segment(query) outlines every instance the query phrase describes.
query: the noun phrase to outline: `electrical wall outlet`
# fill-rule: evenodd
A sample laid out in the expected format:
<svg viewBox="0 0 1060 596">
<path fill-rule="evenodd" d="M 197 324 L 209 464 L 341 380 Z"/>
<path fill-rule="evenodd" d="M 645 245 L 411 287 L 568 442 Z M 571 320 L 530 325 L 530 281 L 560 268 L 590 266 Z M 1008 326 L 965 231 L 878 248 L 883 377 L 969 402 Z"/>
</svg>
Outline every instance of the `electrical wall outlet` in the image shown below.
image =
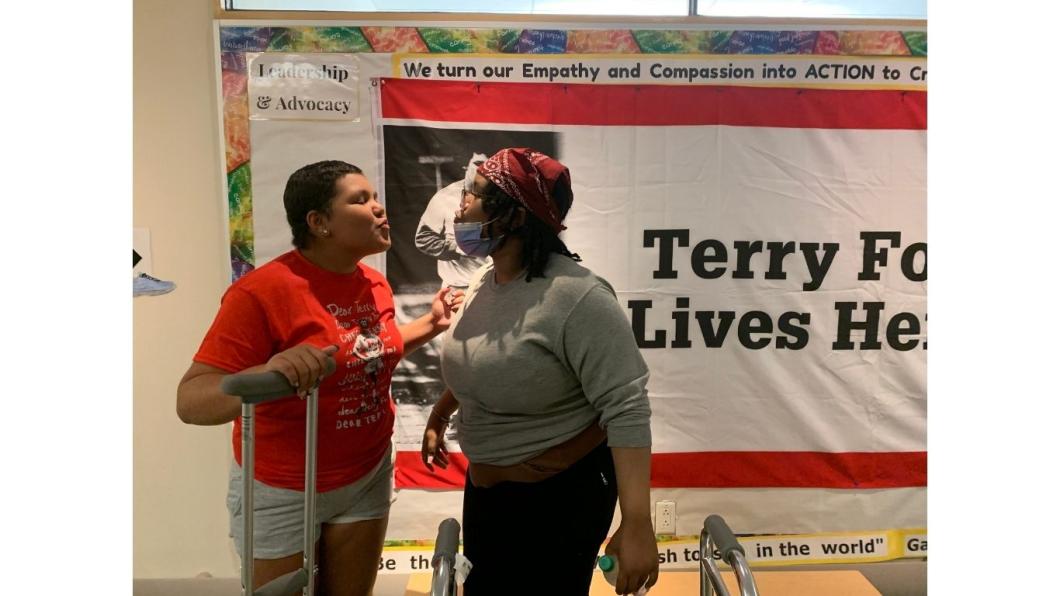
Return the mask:
<svg viewBox="0 0 1060 596">
<path fill-rule="evenodd" d="M 657 501 L 655 509 L 655 533 L 659 535 L 676 535 L 676 503 L 673 501 Z"/>
</svg>

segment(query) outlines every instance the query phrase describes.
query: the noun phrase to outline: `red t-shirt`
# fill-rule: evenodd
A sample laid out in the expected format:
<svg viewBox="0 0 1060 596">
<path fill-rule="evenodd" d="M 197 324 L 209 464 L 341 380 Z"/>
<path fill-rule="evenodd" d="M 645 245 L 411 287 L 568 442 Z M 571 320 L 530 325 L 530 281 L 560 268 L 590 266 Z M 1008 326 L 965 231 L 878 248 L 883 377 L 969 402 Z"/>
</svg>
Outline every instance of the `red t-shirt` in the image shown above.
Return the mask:
<svg viewBox="0 0 1060 596">
<path fill-rule="evenodd" d="M 323 348 L 332 344 L 340 346 L 335 356 L 338 370 L 321 383 L 319 395 L 317 487 L 319 492 L 333 490 L 361 478 L 377 464 L 387 450 L 394 425 L 394 408 L 389 391 L 392 373 L 404 350 L 396 322 L 391 288 L 379 272 L 362 264 L 352 274 L 337 274 L 318 267 L 293 250 L 242 277 L 225 292 L 219 312 L 193 360 L 234 373 L 266 362 L 272 355 L 305 342 Z M 255 407 L 255 479 L 274 487 L 304 490 L 306 401 L 292 396 Z M 241 464 L 241 420 L 236 418 L 232 438 L 235 459 Z"/>
</svg>

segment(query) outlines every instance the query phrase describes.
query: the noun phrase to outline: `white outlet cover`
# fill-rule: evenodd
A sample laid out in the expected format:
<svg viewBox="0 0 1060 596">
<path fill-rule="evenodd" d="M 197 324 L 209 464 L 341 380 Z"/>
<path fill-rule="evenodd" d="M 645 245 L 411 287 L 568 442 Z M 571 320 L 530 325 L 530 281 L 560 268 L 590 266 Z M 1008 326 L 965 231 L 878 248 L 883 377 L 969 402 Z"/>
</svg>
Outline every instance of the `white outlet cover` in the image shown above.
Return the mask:
<svg viewBox="0 0 1060 596">
<path fill-rule="evenodd" d="M 655 530 L 657 534 L 676 534 L 676 503 L 673 501 L 657 501 L 655 511 Z"/>
</svg>

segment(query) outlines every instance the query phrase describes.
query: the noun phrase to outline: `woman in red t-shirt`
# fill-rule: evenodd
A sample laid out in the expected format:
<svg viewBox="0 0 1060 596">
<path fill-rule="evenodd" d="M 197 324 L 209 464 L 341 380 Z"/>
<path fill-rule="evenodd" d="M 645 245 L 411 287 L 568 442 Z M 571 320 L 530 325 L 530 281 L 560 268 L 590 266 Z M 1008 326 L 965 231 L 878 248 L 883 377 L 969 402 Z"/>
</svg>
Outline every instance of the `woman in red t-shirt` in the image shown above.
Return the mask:
<svg viewBox="0 0 1060 596">
<path fill-rule="evenodd" d="M 213 425 L 233 422 L 233 452 L 228 499 L 232 535 L 241 549 L 241 502 L 240 400 L 221 391 L 220 378 L 229 373 L 279 371 L 304 395 L 319 379 L 328 355 L 336 360 L 337 370 L 320 384 L 317 501 L 321 589 L 328 594 L 371 594 L 387 525 L 393 478 L 391 443 L 395 411 L 389 392 L 392 372 L 399 359 L 446 329 L 463 296 L 444 289 L 435 296 L 431 312 L 407 324 L 397 325 L 391 289 L 382 274 L 360 263 L 364 257 L 387 250 L 391 244 L 389 226 L 377 193 L 359 168 L 338 160 L 309 164 L 290 176 L 283 196 L 295 249 L 248 273 L 227 289 L 216 317 L 177 390 L 177 413 L 188 424 Z M 301 567 L 305 428 L 305 401 L 293 396 L 256 407 L 254 587 Z"/>
</svg>

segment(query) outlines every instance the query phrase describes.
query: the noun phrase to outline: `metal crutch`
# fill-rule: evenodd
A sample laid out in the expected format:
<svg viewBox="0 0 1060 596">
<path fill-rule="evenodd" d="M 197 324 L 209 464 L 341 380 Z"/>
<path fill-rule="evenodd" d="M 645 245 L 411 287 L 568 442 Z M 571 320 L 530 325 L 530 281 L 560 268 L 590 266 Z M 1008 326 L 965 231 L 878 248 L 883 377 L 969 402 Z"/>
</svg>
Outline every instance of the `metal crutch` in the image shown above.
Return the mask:
<svg viewBox="0 0 1060 596">
<path fill-rule="evenodd" d="M 253 591 L 253 510 L 254 448 L 254 411 L 255 405 L 294 395 L 296 390 L 281 373 L 272 371 L 260 373 L 247 373 L 228 375 L 222 378 L 221 388 L 224 393 L 239 397 L 242 403 L 242 465 L 243 533 L 241 583 L 243 596 L 275 596 L 288 595 L 301 589 L 304 596 L 311 596 L 314 592 L 316 575 L 314 566 L 316 474 L 318 387 L 313 387 L 307 398 L 306 423 L 306 457 L 303 567 L 274 579 L 258 589 Z M 327 367 L 321 379 L 335 371 L 335 362 L 329 357 Z"/>
<path fill-rule="evenodd" d="M 713 555 L 716 544 L 722 559 L 731 566 L 735 573 L 741 596 L 758 596 L 758 591 L 750 569 L 746 561 L 744 550 L 729 527 L 721 516 L 715 514 L 706 517 L 699 544 L 701 566 L 700 573 L 700 596 L 711 596 L 713 588 L 719 596 L 730 596 Z"/>
<path fill-rule="evenodd" d="M 456 555 L 459 543 L 460 525 L 454 518 L 447 518 L 440 523 L 431 564 L 434 570 L 432 577 L 430 596 L 456 596 Z"/>
</svg>

